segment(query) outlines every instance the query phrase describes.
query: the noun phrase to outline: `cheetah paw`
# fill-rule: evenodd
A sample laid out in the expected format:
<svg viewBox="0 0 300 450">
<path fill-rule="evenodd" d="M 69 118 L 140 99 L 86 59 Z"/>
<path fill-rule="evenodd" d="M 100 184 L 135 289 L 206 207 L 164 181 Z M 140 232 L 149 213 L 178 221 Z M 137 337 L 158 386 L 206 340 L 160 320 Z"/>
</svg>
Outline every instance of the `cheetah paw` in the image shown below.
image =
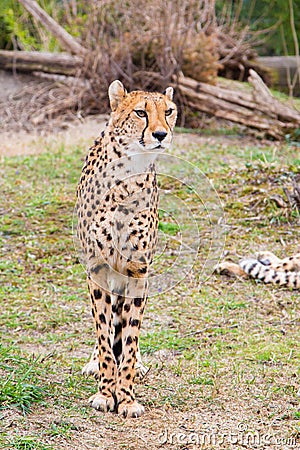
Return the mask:
<svg viewBox="0 0 300 450">
<path fill-rule="evenodd" d="M 225 275 L 229 277 L 245 277 L 247 276 L 240 266 L 234 263 L 227 261 L 224 262 L 219 264 L 213 269 L 216 273 L 221 275 Z"/>
<path fill-rule="evenodd" d="M 103 412 L 114 411 L 115 409 L 115 401 L 113 397 L 112 396 L 108 397 L 100 393 L 97 393 L 90 397 L 88 401 L 89 401 L 89 403 L 94 409 L 99 410 Z"/>
<path fill-rule="evenodd" d="M 94 360 L 96 361 L 90 361 L 83 367 L 82 371 L 82 375 L 86 376 L 86 377 L 90 376 L 94 376 L 96 378 L 94 379 L 99 379 L 99 369 L 98 360 Z"/>
<path fill-rule="evenodd" d="M 124 417 L 125 418 L 137 418 L 141 416 L 144 412 L 144 407 L 136 401 L 132 402 L 134 403 L 128 404 L 122 404 L 118 406 L 118 413 Z"/>
</svg>

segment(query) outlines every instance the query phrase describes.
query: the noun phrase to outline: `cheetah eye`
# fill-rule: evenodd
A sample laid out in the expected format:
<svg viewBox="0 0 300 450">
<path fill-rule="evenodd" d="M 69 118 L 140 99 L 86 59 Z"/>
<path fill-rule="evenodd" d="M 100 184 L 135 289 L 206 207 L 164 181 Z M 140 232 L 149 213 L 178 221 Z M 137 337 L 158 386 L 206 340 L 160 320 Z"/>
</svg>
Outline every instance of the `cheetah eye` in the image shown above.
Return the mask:
<svg viewBox="0 0 300 450">
<path fill-rule="evenodd" d="M 170 116 L 172 114 L 173 110 L 172 108 L 169 109 L 165 111 L 165 116 Z"/>
<path fill-rule="evenodd" d="M 142 118 L 147 117 L 147 115 L 146 111 L 142 110 L 137 110 L 133 111 L 137 114 L 137 116 Z"/>
</svg>

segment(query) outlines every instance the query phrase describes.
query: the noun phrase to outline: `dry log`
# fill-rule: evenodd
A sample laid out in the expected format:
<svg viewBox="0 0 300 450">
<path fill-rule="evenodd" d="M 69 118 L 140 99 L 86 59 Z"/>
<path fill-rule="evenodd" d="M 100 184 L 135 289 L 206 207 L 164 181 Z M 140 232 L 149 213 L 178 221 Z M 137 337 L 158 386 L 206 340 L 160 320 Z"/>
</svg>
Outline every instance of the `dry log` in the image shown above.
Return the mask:
<svg viewBox="0 0 300 450">
<path fill-rule="evenodd" d="M 63 49 L 69 52 L 74 54 L 83 56 L 87 54 L 87 50 L 79 43 L 73 37 L 39 6 L 37 2 L 33 0 L 18 0 L 32 15 L 35 19 L 43 24 L 60 43 Z"/>
<path fill-rule="evenodd" d="M 193 109 L 254 128 L 263 131 L 266 135 L 271 136 L 276 139 L 281 138 L 287 133 L 300 127 L 300 113 L 292 108 L 285 105 L 273 97 L 269 90 L 260 77 L 252 69 L 250 72 L 249 82 L 252 86 L 252 93 L 241 92 L 216 86 L 212 86 L 204 83 L 199 83 L 192 79 L 182 76 L 177 80 L 177 87 L 189 106 Z"/>
<path fill-rule="evenodd" d="M 278 139 L 300 127 L 300 113 L 292 108 L 275 99 L 260 77 L 254 71 L 250 71 L 249 83 L 253 86 L 251 91 L 209 85 L 205 83 L 200 83 L 181 74 L 174 85 L 180 93 L 185 103 L 194 110 L 199 111 L 238 123 L 262 131 L 266 135 Z M 93 77 L 87 80 L 81 72 L 83 65 L 83 58 L 79 56 L 73 56 L 69 54 L 57 54 L 37 52 L 18 52 L 1 50 L 0 55 L 0 66 L 4 69 L 15 70 L 34 73 L 39 72 L 39 77 L 46 73 L 53 79 L 70 86 L 80 86 L 86 93 L 86 97 L 94 98 L 93 87 L 97 81 L 97 75 L 92 71 L 87 73 L 93 73 Z M 75 96 L 79 94 L 68 95 L 66 90 L 66 102 L 62 102 L 62 105 L 57 104 L 46 107 L 31 116 L 37 125 L 48 117 L 60 114 L 68 108 L 74 108 L 81 100 Z M 61 75 L 74 78 L 64 79 Z M 54 79 L 58 75 L 58 80 Z"/>
<path fill-rule="evenodd" d="M 55 53 L 37 52 L 15 51 L 10 51 L 0 50 L 0 67 L 5 70 L 11 70 L 16 69 L 21 72 L 29 72 L 40 71 L 54 74 L 73 75 L 75 76 L 82 65 L 82 59 L 79 57 L 65 53 L 61 53 L 53 54 Z"/>
<path fill-rule="evenodd" d="M 72 76 L 57 74 L 52 74 L 43 72 L 35 71 L 31 74 L 40 79 L 61 83 L 70 86 L 78 86 L 87 89 L 91 87 L 90 83 L 87 79 L 75 77 L 76 76 Z"/>
<path fill-rule="evenodd" d="M 216 98 L 227 101 L 227 102 L 239 105 L 251 110 L 253 109 L 268 115 L 268 116 L 288 121 L 294 122 L 299 124 L 300 118 L 300 113 L 296 110 L 282 103 L 273 96 L 265 84 L 255 71 L 250 70 L 250 77 L 247 79 L 253 88 L 252 92 L 239 91 L 218 86 L 215 86 L 204 83 L 200 83 L 190 78 L 184 77 L 179 77 L 179 85 L 193 89 L 196 93 L 200 92 L 211 95 Z"/>
<path fill-rule="evenodd" d="M 197 82 L 182 75 L 174 82 L 185 103 L 195 110 L 200 111 L 263 131 L 267 135 L 276 138 L 281 138 L 286 134 L 300 127 L 300 113 L 276 100 L 256 72 L 250 69 L 248 80 L 252 87 L 252 92 L 237 91 L 220 87 Z M 52 74 L 82 77 L 83 83 L 85 82 L 85 77 L 89 77 L 85 93 L 90 99 L 94 98 L 94 89 L 96 93 L 102 84 L 98 66 L 93 69 L 93 62 L 98 62 L 100 55 L 93 55 L 93 51 L 85 48 L 40 7 L 35 0 L 18 0 L 22 5 L 57 38 L 63 48 L 67 51 L 78 56 L 64 55 L 57 55 L 33 52 L 8 52 L 0 51 L 0 65 L 7 69 L 16 68 L 23 71 L 36 72 L 46 72 Z M 223 64 L 234 59 L 243 73 L 250 68 L 245 64 L 251 55 L 251 49 L 244 48 L 242 44 L 243 40 L 238 41 L 232 36 L 225 34 L 220 41 L 227 41 L 222 46 Z M 66 108 L 74 108 L 80 101 L 74 94 L 66 96 L 66 102 L 55 102 L 47 104 L 37 115 L 32 115 L 35 123 L 40 123 L 48 117 L 59 113 Z M 89 67 L 90 71 L 79 71 L 83 67 Z"/>
<path fill-rule="evenodd" d="M 277 99 L 273 96 L 268 88 L 263 81 L 255 71 L 251 69 L 250 72 L 249 70 L 250 75 L 248 79 L 249 83 L 253 86 L 253 98 L 256 103 L 261 106 L 263 105 L 267 105 L 266 113 L 269 112 L 269 114 L 273 113 L 279 120 L 295 122 L 298 128 L 300 124 L 300 113 L 296 110 L 284 104 Z M 273 111 L 270 111 L 271 107 Z"/>
</svg>

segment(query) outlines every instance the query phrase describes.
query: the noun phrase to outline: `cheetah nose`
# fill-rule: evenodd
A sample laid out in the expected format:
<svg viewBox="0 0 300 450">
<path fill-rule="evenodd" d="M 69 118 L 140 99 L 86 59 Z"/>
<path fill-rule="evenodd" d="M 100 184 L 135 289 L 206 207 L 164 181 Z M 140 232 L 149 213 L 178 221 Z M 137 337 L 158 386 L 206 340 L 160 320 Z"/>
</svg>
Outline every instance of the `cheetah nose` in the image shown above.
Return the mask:
<svg viewBox="0 0 300 450">
<path fill-rule="evenodd" d="M 158 140 L 160 142 L 164 141 L 163 140 L 167 135 L 167 133 L 163 131 L 156 131 L 158 132 L 153 132 L 152 134 L 154 138 Z"/>
</svg>

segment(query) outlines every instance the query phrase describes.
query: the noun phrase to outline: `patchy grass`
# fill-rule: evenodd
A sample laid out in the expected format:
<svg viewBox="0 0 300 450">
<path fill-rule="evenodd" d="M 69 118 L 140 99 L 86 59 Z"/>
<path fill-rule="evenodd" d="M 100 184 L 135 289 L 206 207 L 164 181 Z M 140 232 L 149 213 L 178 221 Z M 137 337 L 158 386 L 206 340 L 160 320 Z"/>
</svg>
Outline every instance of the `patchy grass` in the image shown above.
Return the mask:
<svg viewBox="0 0 300 450">
<path fill-rule="evenodd" d="M 299 251 L 299 215 L 287 206 L 280 208 L 273 198 L 284 195 L 284 188 L 290 188 L 292 177 L 300 171 L 299 151 L 290 144 L 260 143 L 231 135 L 202 137 L 187 134 L 181 145 L 174 147 L 173 154 L 191 162 L 209 178 L 210 189 L 196 189 L 188 183 L 184 185 L 161 177 L 161 188 L 167 193 L 159 224 L 165 261 L 157 260 L 156 265 L 173 263 L 180 249 L 184 256 L 173 269 L 175 275 L 184 271 L 195 231 L 186 210 L 196 217 L 201 244 L 191 272 L 171 289 L 149 299 L 142 330 L 141 349 L 145 361 L 151 368 L 143 384 L 137 385 L 137 396 L 147 409 L 144 417 L 131 421 L 96 412 L 87 406 L 87 399 L 96 389 L 95 382 L 81 377 L 80 372 L 92 349 L 94 340 L 84 271 L 79 263 L 73 241 L 72 222 L 76 186 L 86 151 L 73 146 L 66 148 L 60 145 L 39 155 L 3 158 L 1 169 L 0 231 L 1 253 L 0 266 L 2 281 L 0 285 L 1 301 L 0 394 L 2 427 L 0 448 L 35 450 L 111 448 L 112 442 L 116 448 L 136 449 L 179 448 L 253 448 L 245 444 L 246 432 L 259 434 L 261 448 L 271 438 L 271 448 L 296 448 L 300 445 L 299 394 L 300 356 L 299 293 L 263 285 L 258 282 L 225 279 L 211 273 L 224 247 L 234 259 L 268 248 L 281 256 Z M 216 198 L 220 198 L 227 220 L 207 220 L 203 205 L 213 209 Z M 178 246 L 180 232 L 187 240 L 190 249 Z M 174 197 L 184 204 L 182 210 L 172 202 Z M 219 197 L 213 197 L 213 185 Z M 232 436 L 237 436 L 238 442 L 234 444 Z"/>
<path fill-rule="evenodd" d="M 4 443 L 4 448 L 14 449 L 19 450 L 53 450 L 55 449 L 51 446 L 39 440 L 39 438 L 37 435 L 33 436 L 26 435 L 28 436 L 17 436 L 10 438 L 5 442 Z"/>
<path fill-rule="evenodd" d="M 15 407 L 21 410 L 24 414 L 29 412 L 29 410 L 33 403 L 42 403 L 46 395 L 46 389 L 43 382 L 38 378 L 41 371 L 41 358 L 35 358 L 32 356 L 29 358 L 22 357 L 14 348 L 4 347 L 1 344 L 0 349 L 0 369 L 2 373 L 2 376 L 0 380 L 0 408 L 3 409 Z"/>
</svg>

